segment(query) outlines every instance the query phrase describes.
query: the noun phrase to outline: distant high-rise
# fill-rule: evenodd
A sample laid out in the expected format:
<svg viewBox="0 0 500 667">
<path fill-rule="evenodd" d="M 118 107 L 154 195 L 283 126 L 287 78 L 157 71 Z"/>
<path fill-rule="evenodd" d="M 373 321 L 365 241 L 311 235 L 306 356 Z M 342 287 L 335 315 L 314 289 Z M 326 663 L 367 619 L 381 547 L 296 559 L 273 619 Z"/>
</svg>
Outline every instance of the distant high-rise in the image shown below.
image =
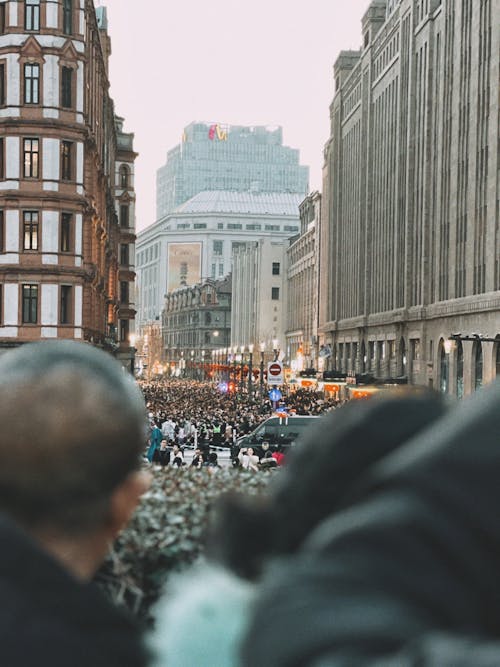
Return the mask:
<svg viewBox="0 0 500 667">
<path fill-rule="evenodd" d="M 195 122 L 184 128 L 182 142 L 167 153 L 167 163 L 157 171 L 157 219 L 161 218 L 200 192 L 219 190 L 278 192 L 298 193 L 305 195 L 308 189 L 309 168 L 299 164 L 299 151 L 283 145 L 282 128 L 231 126 Z"/>
</svg>

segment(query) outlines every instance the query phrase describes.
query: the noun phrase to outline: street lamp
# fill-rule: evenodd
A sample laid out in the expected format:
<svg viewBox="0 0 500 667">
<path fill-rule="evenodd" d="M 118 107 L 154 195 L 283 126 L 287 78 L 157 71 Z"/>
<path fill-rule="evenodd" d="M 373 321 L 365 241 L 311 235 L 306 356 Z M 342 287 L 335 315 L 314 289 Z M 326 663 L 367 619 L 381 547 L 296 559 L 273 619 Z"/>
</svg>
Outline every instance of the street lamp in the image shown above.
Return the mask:
<svg viewBox="0 0 500 667">
<path fill-rule="evenodd" d="M 279 340 L 276 338 L 272 340 L 273 348 L 274 361 L 276 361 L 278 360 L 279 350 Z"/>
<path fill-rule="evenodd" d="M 236 389 L 237 381 L 237 369 L 236 371 L 237 363 L 237 358 L 236 358 L 238 350 L 238 346 L 234 346 L 232 349 L 233 353 L 233 379 L 234 389 Z"/>
<path fill-rule="evenodd" d="M 248 394 L 250 398 L 252 394 L 252 379 L 253 381 L 252 374 L 253 370 L 252 367 L 253 355 L 254 345 L 250 343 L 248 347 L 249 351 L 248 375 Z"/>
<path fill-rule="evenodd" d="M 263 401 L 264 387 L 263 389 L 264 375 L 263 377 L 264 371 L 264 361 L 265 343 L 261 342 L 259 346 L 260 352 L 260 374 L 259 378 L 260 386 L 260 392 L 261 402 Z"/>
<path fill-rule="evenodd" d="M 240 370 L 240 390 L 241 394 L 243 392 L 244 380 L 244 357 L 245 347 L 243 344 L 240 348 L 241 355 Z"/>
</svg>

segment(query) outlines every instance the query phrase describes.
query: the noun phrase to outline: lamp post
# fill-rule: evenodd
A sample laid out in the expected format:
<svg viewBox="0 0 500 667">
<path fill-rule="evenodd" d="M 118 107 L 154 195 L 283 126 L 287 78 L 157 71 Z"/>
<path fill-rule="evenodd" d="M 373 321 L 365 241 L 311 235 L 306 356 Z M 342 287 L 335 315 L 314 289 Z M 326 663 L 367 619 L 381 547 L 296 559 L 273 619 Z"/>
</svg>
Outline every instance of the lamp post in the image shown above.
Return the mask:
<svg viewBox="0 0 500 667">
<path fill-rule="evenodd" d="M 273 346 L 273 351 L 274 361 L 276 361 L 278 360 L 279 352 L 279 341 L 276 337 L 272 342 Z"/>
<path fill-rule="evenodd" d="M 240 348 L 241 357 L 240 366 L 240 393 L 244 392 L 243 391 L 244 383 L 244 358 L 245 346 L 242 345 Z"/>
<path fill-rule="evenodd" d="M 194 369 L 194 350 L 191 350 L 190 352 L 191 366 L 191 379 L 194 379 L 194 374 L 195 376 Z"/>
<path fill-rule="evenodd" d="M 203 348 L 201 351 L 201 380 L 204 381 L 206 380 L 205 359 L 205 356 L 206 352 Z"/>
<path fill-rule="evenodd" d="M 259 377 L 260 387 L 260 393 L 261 403 L 263 400 L 264 390 L 263 386 L 264 380 L 263 372 L 264 374 L 264 361 L 265 343 L 261 342 L 259 346 L 260 352 L 260 373 Z"/>
<path fill-rule="evenodd" d="M 252 394 L 252 382 L 253 378 L 252 376 L 253 368 L 252 370 L 253 355 L 254 345 L 250 343 L 248 347 L 249 351 L 248 376 L 248 394 L 250 398 Z"/>
<path fill-rule="evenodd" d="M 237 357 L 238 347 L 234 346 L 232 352 L 233 350 L 233 381 L 234 389 L 236 389 L 237 381 L 237 362 L 236 355 Z"/>
</svg>

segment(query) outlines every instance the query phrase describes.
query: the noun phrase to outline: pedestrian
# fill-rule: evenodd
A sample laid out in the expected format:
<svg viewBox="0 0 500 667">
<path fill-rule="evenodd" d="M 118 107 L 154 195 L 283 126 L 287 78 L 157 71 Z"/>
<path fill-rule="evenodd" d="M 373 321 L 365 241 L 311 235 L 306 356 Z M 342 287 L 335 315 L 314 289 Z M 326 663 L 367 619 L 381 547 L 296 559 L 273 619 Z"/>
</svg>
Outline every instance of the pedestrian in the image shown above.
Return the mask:
<svg viewBox="0 0 500 667">
<path fill-rule="evenodd" d="M 160 446 L 162 438 L 162 431 L 155 422 L 153 422 L 149 441 L 149 446 L 147 454 L 147 459 L 152 463 L 157 461 L 157 457 L 156 453 Z"/>
<path fill-rule="evenodd" d="M 238 459 L 240 464 L 243 469 L 249 470 L 255 472 L 259 470 L 259 458 L 254 452 L 253 448 L 242 448 L 238 455 Z"/>
<path fill-rule="evenodd" d="M 171 456 L 170 452 L 168 448 L 168 444 L 166 439 L 162 439 L 161 441 L 159 450 L 157 450 L 158 456 L 158 461 L 159 465 L 163 468 L 167 466 L 170 462 L 170 458 Z"/>
<path fill-rule="evenodd" d="M 184 456 L 181 448 L 176 444 L 173 446 L 172 455 L 172 465 L 174 466 L 181 467 L 185 465 L 184 458 Z"/>
<path fill-rule="evenodd" d="M 139 470 L 146 429 L 145 403 L 135 383 L 109 355 L 87 344 L 64 341 L 51 341 L 35 344 L 27 344 L 0 357 L 0 548 L 0 664 L 6 667 L 109 667 L 114 666 L 145 667 L 147 660 L 138 629 L 132 619 L 112 605 L 90 582 L 114 539 L 125 525 L 148 484 L 146 475 Z M 28 419 L 25 406 L 30 406 Z"/>
</svg>

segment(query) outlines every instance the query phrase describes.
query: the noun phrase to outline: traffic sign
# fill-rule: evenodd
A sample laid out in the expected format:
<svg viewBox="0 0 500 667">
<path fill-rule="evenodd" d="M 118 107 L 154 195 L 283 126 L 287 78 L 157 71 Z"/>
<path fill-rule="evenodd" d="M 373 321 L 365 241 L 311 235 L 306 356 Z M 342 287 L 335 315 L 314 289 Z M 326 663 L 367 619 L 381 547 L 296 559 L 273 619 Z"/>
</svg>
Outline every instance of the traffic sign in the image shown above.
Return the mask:
<svg viewBox="0 0 500 667">
<path fill-rule="evenodd" d="M 267 381 L 269 385 L 280 385 L 284 383 L 283 372 L 283 367 L 282 363 L 278 360 L 268 363 L 267 370 Z"/>
<path fill-rule="evenodd" d="M 270 400 L 274 402 L 278 402 L 282 397 L 282 393 L 279 389 L 273 388 L 273 389 L 269 391 L 269 396 Z"/>
</svg>

